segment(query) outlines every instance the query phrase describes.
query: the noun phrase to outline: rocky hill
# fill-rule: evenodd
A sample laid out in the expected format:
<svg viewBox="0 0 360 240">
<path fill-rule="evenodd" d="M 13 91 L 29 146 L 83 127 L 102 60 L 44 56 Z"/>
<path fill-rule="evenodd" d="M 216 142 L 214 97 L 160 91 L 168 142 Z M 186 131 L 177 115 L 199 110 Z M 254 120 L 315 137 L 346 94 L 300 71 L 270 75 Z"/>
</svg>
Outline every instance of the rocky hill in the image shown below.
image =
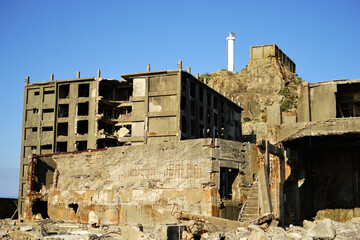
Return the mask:
<svg viewBox="0 0 360 240">
<path fill-rule="evenodd" d="M 255 121 L 266 121 L 266 106 L 270 106 L 274 104 L 281 104 L 284 115 L 295 115 L 298 101 L 297 87 L 303 80 L 293 73 L 275 57 L 269 57 L 264 59 L 250 60 L 247 66 L 238 73 L 224 70 L 218 71 L 211 74 L 207 73 L 200 76 L 200 79 L 229 98 L 239 103 L 244 108 L 243 117 L 244 122 Z"/>
</svg>

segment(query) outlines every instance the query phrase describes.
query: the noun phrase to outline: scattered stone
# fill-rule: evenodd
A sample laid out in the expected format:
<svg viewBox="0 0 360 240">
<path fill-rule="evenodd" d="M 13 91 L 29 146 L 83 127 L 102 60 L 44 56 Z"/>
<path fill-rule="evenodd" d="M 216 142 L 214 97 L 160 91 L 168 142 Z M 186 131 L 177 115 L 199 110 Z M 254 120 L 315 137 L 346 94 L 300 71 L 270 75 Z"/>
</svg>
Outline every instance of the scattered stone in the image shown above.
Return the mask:
<svg viewBox="0 0 360 240">
<path fill-rule="evenodd" d="M 33 229 L 34 228 L 30 225 L 26 226 L 24 226 L 20 228 L 20 231 L 32 231 Z"/>
<path fill-rule="evenodd" d="M 314 226 L 316 224 L 314 222 L 306 220 L 304 220 L 303 223 L 303 228 L 305 228 L 307 230 Z"/>
<path fill-rule="evenodd" d="M 251 223 L 248 227 L 248 229 L 250 229 L 252 231 L 263 232 L 263 231 L 259 226 L 252 224 Z"/>
<path fill-rule="evenodd" d="M 285 240 L 287 239 L 287 235 L 285 230 L 283 228 L 279 227 L 269 227 L 268 231 L 266 232 L 268 237 L 270 236 L 272 240 L 273 239 L 281 240 Z"/>
<path fill-rule="evenodd" d="M 319 222 L 309 229 L 307 231 L 307 236 L 317 239 L 333 239 L 335 236 L 335 231 L 333 227 L 332 220 L 328 219 L 326 219 L 319 221 Z"/>
</svg>

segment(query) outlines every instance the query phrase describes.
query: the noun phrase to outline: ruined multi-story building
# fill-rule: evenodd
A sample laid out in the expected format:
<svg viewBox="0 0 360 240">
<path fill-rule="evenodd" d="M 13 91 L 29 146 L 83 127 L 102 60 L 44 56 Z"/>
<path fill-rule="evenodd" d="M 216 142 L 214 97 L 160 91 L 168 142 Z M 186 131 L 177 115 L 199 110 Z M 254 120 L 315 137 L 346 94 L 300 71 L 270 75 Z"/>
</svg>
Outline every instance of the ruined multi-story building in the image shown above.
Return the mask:
<svg viewBox="0 0 360 240">
<path fill-rule="evenodd" d="M 23 214 L 23 204 L 27 191 L 26 183 L 28 175 L 28 166 L 29 156 L 33 154 L 40 155 L 65 152 L 81 151 L 91 149 L 102 149 L 108 147 L 149 143 L 176 142 L 180 140 L 210 137 L 237 140 L 241 140 L 241 114 L 242 108 L 180 68 L 172 71 L 150 71 L 139 73 L 122 75 L 121 81 L 110 79 L 100 78 L 100 70 L 96 78 L 80 78 L 80 74 L 74 79 L 59 80 L 53 81 L 53 75 L 51 81 L 30 84 L 28 78 L 25 87 L 24 99 L 23 130 L 19 194 L 19 212 Z"/>
</svg>

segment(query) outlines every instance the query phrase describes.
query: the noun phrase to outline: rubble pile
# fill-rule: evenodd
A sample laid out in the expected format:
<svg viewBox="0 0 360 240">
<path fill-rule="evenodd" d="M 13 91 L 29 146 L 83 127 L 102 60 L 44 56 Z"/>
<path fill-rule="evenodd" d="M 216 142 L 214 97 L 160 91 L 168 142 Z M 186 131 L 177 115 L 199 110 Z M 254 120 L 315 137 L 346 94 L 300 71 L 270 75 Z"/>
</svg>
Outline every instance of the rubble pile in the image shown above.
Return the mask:
<svg viewBox="0 0 360 240">
<path fill-rule="evenodd" d="M 246 227 L 238 227 L 236 231 L 211 231 L 201 234 L 201 240 L 216 240 L 220 239 L 231 240 L 246 240 L 269 239 L 279 240 L 294 239 L 305 239 L 309 240 L 314 239 L 334 239 L 338 240 L 343 239 L 360 239 L 360 218 L 354 218 L 344 224 L 330 219 L 316 220 L 313 222 L 304 220 L 303 227 L 290 225 L 290 227 L 284 228 L 276 226 L 277 222 L 275 221 L 269 224 L 267 223 L 260 225 L 251 224 Z M 194 236 L 199 236 L 199 228 L 194 227 L 194 222 L 190 221 L 187 226 L 187 230 L 191 232 L 183 232 L 183 239 L 194 239 Z"/>
<path fill-rule="evenodd" d="M 183 221 L 179 222 L 179 226 L 185 226 L 185 230 L 181 232 L 179 239 L 190 240 L 194 239 L 209 240 L 246 240 L 269 239 L 283 240 L 290 239 L 334 239 L 338 240 L 345 239 L 360 239 L 360 218 L 358 217 L 342 223 L 329 219 L 310 221 L 304 220 L 303 227 L 290 225 L 289 227 L 284 228 L 276 226 L 278 222 L 274 220 L 260 225 L 242 223 L 229 220 L 230 225 L 225 225 L 220 222 L 218 226 L 214 225 L 213 219 L 202 219 Z M 144 232 L 141 225 L 133 226 L 105 225 L 97 225 L 70 223 L 55 221 L 49 219 L 38 221 L 29 221 L 23 222 L 16 220 L 4 219 L 0 221 L 0 239 L 59 239 L 84 240 L 107 239 L 173 239 L 170 237 L 161 237 L 154 232 L 150 233 Z M 238 225 L 245 225 L 242 227 L 233 228 Z"/>
<path fill-rule="evenodd" d="M 6 219 L 0 219 L 0 239 L 50 239 L 63 240 L 63 239 L 78 240 L 113 239 L 142 239 L 150 240 L 155 238 L 143 232 L 141 225 L 135 226 L 126 226 L 87 224 L 69 223 L 47 219 L 39 221 L 22 221 Z"/>
</svg>

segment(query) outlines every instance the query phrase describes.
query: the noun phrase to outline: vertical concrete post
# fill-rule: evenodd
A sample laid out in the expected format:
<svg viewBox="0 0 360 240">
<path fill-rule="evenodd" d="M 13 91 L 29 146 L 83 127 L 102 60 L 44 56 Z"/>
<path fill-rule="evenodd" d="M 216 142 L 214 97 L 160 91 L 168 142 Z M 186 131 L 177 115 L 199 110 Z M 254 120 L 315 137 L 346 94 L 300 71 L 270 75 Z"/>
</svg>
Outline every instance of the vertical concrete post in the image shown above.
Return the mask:
<svg viewBox="0 0 360 240">
<path fill-rule="evenodd" d="M 30 78 L 31 77 L 27 76 L 25 81 L 25 85 L 31 84 L 30 83 Z"/>
<path fill-rule="evenodd" d="M 178 63 L 178 70 L 181 70 L 182 68 L 182 60 L 179 60 Z"/>
<path fill-rule="evenodd" d="M 101 74 L 101 72 L 99 68 L 97 71 L 97 77 L 100 78 Z"/>
<path fill-rule="evenodd" d="M 150 64 L 148 64 L 147 67 L 147 72 L 150 72 Z"/>
<path fill-rule="evenodd" d="M 77 71 L 77 78 L 80 78 L 80 71 Z"/>
<path fill-rule="evenodd" d="M 196 78 L 199 79 L 199 73 L 196 73 Z"/>
<path fill-rule="evenodd" d="M 54 81 L 54 74 L 51 74 L 50 79 L 52 81 Z"/>
<path fill-rule="evenodd" d="M 191 67 L 188 67 L 187 70 L 190 75 L 191 73 Z"/>
<path fill-rule="evenodd" d="M 204 83 L 207 84 L 207 79 L 204 79 Z"/>
</svg>

